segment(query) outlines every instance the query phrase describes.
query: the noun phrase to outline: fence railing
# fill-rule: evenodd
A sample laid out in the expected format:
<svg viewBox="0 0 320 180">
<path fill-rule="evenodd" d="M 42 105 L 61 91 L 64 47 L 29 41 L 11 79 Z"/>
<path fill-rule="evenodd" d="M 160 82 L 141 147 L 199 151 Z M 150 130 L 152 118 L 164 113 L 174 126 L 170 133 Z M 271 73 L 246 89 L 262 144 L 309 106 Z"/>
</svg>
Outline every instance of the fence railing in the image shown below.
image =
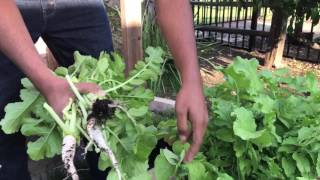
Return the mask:
<svg viewBox="0 0 320 180">
<path fill-rule="evenodd" d="M 235 0 L 192 0 L 191 3 L 194 16 L 194 21 L 196 32 L 196 36 L 198 40 L 207 40 L 219 42 L 222 44 L 248 50 L 257 50 L 264 53 L 267 49 L 269 34 L 272 21 L 272 11 L 267 6 L 262 6 L 258 9 L 254 7 L 252 0 L 241 1 Z M 301 33 L 303 38 L 298 41 L 293 35 L 288 35 L 285 48 L 284 56 L 290 57 L 307 61 L 317 62 L 320 63 L 320 49 L 319 45 L 320 35 L 320 25 L 314 25 L 310 20 L 305 20 Z"/>
</svg>

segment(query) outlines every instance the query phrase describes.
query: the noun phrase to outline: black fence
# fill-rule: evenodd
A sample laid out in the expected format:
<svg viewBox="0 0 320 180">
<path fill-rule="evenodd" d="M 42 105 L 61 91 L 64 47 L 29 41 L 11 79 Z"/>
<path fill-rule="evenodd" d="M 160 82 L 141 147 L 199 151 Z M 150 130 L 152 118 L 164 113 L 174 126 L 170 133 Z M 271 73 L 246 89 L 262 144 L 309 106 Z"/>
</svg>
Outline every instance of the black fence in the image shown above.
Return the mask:
<svg viewBox="0 0 320 180">
<path fill-rule="evenodd" d="M 234 47 L 249 50 L 247 51 L 257 50 L 261 52 L 266 52 L 272 20 L 272 11 L 267 7 L 263 6 L 259 9 L 255 8 L 252 0 L 247 0 L 243 2 L 239 2 L 238 0 L 192 0 L 191 3 L 194 16 L 194 21 L 196 32 L 196 36 L 199 41 L 206 40 L 220 42 L 221 44 Z M 302 60 L 320 63 L 320 24 L 314 26 L 311 20 L 305 20 L 302 29 L 302 38 L 298 40 L 291 35 L 287 35 L 287 39 L 284 52 L 284 56 Z"/>
</svg>

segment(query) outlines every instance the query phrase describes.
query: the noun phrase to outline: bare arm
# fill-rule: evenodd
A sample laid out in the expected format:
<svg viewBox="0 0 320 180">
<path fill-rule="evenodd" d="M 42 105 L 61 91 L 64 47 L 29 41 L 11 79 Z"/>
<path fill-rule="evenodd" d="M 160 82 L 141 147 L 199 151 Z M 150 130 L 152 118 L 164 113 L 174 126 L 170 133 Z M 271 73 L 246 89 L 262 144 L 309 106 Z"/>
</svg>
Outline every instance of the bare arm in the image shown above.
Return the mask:
<svg viewBox="0 0 320 180">
<path fill-rule="evenodd" d="M 16 64 L 33 83 L 46 98 L 50 105 L 59 113 L 60 113 L 68 101 L 73 95 L 69 89 L 68 83 L 65 80 L 55 77 L 51 71 L 42 60 L 35 48 L 31 37 L 24 23 L 20 13 L 15 3 L 15 0 L 0 0 L 0 52 L 4 53 L 12 62 Z M 82 83 L 77 85 L 80 91 L 87 92 L 98 91 L 99 88 L 96 85 L 87 83 Z"/>
<path fill-rule="evenodd" d="M 43 92 L 46 91 L 46 83 L 43 83 L 44 81 L 53 79 L 53 75 L 41 59 L 35 48 L 32 40 L 29 34 L 14 0 L 2 0 L 0 3 L 0 50 L 20 68 L 33 82 L 34 84 L 38 85 L 39 90 Z"/>
<path fill-rule="evenodd" d="M 177 97 L 176 109 L 178 121 L 178 127 L 181 140 L 186 141 L 191 135 L 192 139 L 192 144 L 185 158 L 186 161 L 191 161 L 199 150 L 206 128 L 208 119 L 208 115 L 203 93 L 202 85 L 197 56 L 196 45 L 193 24 L 192 18 L 193 19 L 191 8 L 189 0 L 156 0 L 156 6 L 158 22 L 172 52 L 177 67 L 182 77 L 182 87 Z M 188 130 L 187 120 L 191 121 L 193 130 L 192 134 Z"/>
</svg>

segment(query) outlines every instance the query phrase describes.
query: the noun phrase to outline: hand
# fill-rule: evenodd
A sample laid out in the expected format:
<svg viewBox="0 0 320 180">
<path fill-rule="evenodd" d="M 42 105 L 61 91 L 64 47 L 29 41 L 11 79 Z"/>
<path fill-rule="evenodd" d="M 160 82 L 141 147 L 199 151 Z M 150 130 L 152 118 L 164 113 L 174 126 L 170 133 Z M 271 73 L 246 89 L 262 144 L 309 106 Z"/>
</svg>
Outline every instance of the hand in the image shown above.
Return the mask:
<svg viewBox="0 0 320 180">
<path fill-rule="evenodd" d="M 44 92 L 43 93 L 48 103 L 58 114 L 58 115 L 62 116 L 62 112 L 63 110 L 69 102 L 70 98 L 72 98 L 73 99 L 75 95 L 74 94 L 71 89 L 67 81 L 61 78 L 55 78 L 51 83 L 50 88 Z M 99 86 L 93 83 L 77 83 L 79 84 L 75 84 L 80 93 L 85 93 L 83 94 L 90 93 L 101 94 L 101 92 L 103 92 Z"/>
<path fill-rule="evenodd" d="M 187 162 L 192 161 L 194 157 L 198 152 L 203 141 L 203 137 L 205 133 L 208 121 L 208 115 L 207 106 L 206 106 L 202 88 L 201 86 L 193 85 L 185 86 L 182 87 L 176 98 L 176 110 L 178 122 L 177 127 L 178 125 L 179 135 L 182 142 L 188 141 L 189 137 L 192 137 L 192 143 L 185 157 L 184 161 Z M 188 126 L 188 119 L 191 123 L 192 127 L 192 132 L 189 131 Z"/>
</svg>

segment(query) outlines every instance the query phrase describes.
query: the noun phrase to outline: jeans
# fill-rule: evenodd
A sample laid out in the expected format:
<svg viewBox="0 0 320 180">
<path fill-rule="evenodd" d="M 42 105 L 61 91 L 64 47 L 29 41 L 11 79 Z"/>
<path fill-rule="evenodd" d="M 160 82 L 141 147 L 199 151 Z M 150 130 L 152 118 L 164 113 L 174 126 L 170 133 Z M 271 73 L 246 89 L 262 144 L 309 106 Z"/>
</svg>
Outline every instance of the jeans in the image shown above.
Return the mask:
<svg viewBox="0 0 320 180">
<path fill-rule="evenodd" d="M 81 53 L 98 57 L 101 51 L 105 51 L 109 52 L 113 50 L 111 34 L 105 8 L 103 4 L 103 0 L 16 0 L 16 1 L 25 23 L 34 42 L 40 37 L 42 37 L 58 62 L 62 66 L 68 66 L 73 64 L 73 54 L 76 49 Z M 30 180 L 27 164 L 26 144 L 25 139 L 21 134 L 6 135 L 0 129 L 0 180 Z M 5 105 L 11 102 L 19 101 L 19 93 L 21 86 L 20 79 L 25 76 L 7 57 L 0 52 L 0 119 L 4 118 L 4 109 Z M 94 180 L 105 179 L 105 174 L 97 169 L 97 155 L 93 154 L 88 154 L 88 163 L 91 167 L 93 178 Z M 20 42 L 16 42 L 18 48 Z"/>
</svg>

